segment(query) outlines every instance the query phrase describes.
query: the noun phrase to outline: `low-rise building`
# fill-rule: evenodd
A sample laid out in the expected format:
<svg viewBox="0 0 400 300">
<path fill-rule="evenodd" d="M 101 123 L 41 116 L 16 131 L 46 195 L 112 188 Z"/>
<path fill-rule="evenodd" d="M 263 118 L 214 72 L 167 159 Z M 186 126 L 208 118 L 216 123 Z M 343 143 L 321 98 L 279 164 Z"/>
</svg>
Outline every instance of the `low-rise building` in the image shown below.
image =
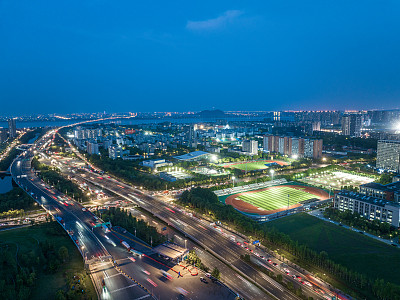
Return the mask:
<svg viewBox="0 0 400 300">
<path fill-rule="evenodd" d="M 150 167 L 151 169 L 155 169 L 166 166 L 172 166 L 173 164 L 169 162 L 168 162 L 164 159 L 157 159 L 153 160 L 146 160 L 142 162 L 142 165 L 146 167 Z"/>
<path fill-rule="evenodd" d="M 208 152 L 200 151 L 195 151 L 193 152 L 178 156 L 174 156 L 175 159 L 182 161 L 194 161 L 203 159 L 207 159 L 210 155 Z"/>
<path fill-rule="evenodd" d="M 385 222 L 389 224 L 398 228 L 400 225 L 400 204 L 393 201 L 389 201 L 360 193 L 347 191 L 348 190 L 343 190 L 336 193 L 334 199 L 334 208 L 335 208 L 341 211 L 350 211 L 354 213 L 357 213 L 369 220 L 377 220 L 381 222 Z"/>
<path fill-rule="evenodd" d="M 114 145 L 113 145 L 108 148 L 109 152 L 109 157 L 112 159 L 122 158 L 123 156 L 123 151 L 122 147 Z"/>
</svg>

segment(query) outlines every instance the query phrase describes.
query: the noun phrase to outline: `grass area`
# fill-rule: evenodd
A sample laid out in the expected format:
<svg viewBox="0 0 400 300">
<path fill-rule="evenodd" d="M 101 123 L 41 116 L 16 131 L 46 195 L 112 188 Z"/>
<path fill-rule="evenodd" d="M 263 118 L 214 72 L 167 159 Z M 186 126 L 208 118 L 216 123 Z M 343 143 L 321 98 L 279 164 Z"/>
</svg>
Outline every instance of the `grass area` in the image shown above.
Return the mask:
<svg viewBox="0 0 400 300">
<path fill-rule="evenodd" d="M 288 187 L 279 187 L 263 191 L 251 193 L 239 196 L 240 199 L 255 206 L 259 207 L 266 210 L 272 210 L 287 207 L 288 203 L 288 194 L 289 196 L 289 206 L 309 199 L 316 198 L 317 196 L 304 191 Z"/>
<path fill-rule="evenodd" d="M 275 227 L 280 231 L 289 235 L 292 239 L 308 246 L 316 251 L 326 251 L 329 257 L 336 262 L 353 270 L 373 278 L 379 277 L 396 284 L 400 284 L 400 276 L 394 276 L 393 270 L 393 266 L 400 265 L 400 250 L 389 245 L 377 241 L 361 234 L 322 220 L 304 213 L 305 214 L 298 214 L 268 222 L 266 226 Z"/>
<path fill-rule="evenodd" d="M 244 171 L 264 170 L 272 166 L 286 165 L 290 164 L 289 163 L 282 161 L 281 161 L 259 160 L 257 161 L 241 162 L 224 164 L 223 166 L 226 168 L 231 168 L 238 169 Z"/>
<path fill-rule="evenodd" d="M 230 168 L 233 168 L 238 169 L 244 171 L 249 171 L 266 169 L 269 168 L 265 165 L 268 163 L 264 161 L 260 161 L 258 162 L 254 162 L 244 163 L 234 164 L 230 165 Z"/>
<path fill-rule="evenodd" d="M 5 231 L 0 232 L 0 243 L 10 245 L 8 248 L 15 255 L 18 246 L 18 261 L 22 266 L 33 267 L 36 269 L 36 274 L 37 278 L 31 291 L 30 299 L 54 299 L 58 290 L 63 290 L 71 296 L 76 292 L 71 290 L 70 285 L 76 285 L 73 275 L 79 275 L 82 281 L 80 286 L 85 289 L 85 295 L 75 295 L 74 299 L 97 299 L 96 293 L 89 276 L 85 274 L 82 258 L 72 241 L 56 222 L 48 223 L 24 228 Z M 52 264 L 44 264 L 40 263 L 37 267 L 37 262 L 41 261 L 42 253 L 39 243 L 43 243 L 50 242 L 54 247 L 56 254 L 60 247 L 65 246 L 68 250 L 68 258 L 65 262 L 60 264 L 56 270 L 50 271 L 49 266 Z"/>
</svg>

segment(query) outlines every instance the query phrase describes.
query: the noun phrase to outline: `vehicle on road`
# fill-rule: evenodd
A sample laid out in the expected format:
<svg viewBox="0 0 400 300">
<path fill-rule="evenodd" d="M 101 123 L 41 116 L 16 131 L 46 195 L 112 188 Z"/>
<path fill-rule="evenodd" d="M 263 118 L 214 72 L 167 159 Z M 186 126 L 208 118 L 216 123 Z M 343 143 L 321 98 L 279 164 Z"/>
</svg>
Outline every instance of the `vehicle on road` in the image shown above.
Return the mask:
<svg viewBox="0 0 400 300">
<path fill-rule="evenodd" d="M 208 282 L 204 277 L 200 277 L 200 281 L 204 283 L 208 284 Z"/>
</svg>

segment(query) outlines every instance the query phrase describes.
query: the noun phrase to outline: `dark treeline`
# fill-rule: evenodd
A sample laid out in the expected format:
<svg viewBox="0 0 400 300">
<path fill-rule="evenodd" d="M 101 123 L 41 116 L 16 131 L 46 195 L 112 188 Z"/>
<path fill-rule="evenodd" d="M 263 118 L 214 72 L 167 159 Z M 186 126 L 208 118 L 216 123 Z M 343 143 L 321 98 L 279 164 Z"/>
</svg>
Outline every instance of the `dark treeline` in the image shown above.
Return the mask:
<svg viewBox="0 0 400 300">
<path fill-rule="evenodd" d="M 49 184 L 54 186 L 58 190 L 63 193 L 73 198 L 78 201 L 85 202 L 83 201 L 88 201 L 88 198 L 84 192 L 80 189 L 78 185 L 69 180 L 65 178 L 54 168 L 48 166 L 39 162 L 37 158 L 32 159 L 32 167 L 36 170 L 41 172 L 39 174 L 40 178 Z"/>
<path fill-rule="evenodd" d="M 17 157 L 20 152 L 19 150 L 18 150 L 14 147 L 4 159 L 0 161 L 0 171 L 6 171 L 9 167 L 14 159 Z M 36 129 L 31 131 L 26 132 L 24 135 L 23 134 L 19 140 L 20 145 L 21 144 L 26 144 L 26 143 L 37 135 L 43 134 L 44 130 L 45 129 L 39 128 Z"/>
<path fill-rule="evenodd" d="M 298 258 L 302 262 L 324 270 L 353 289 L 353 291 L 361 294 L 362 298 L 373 299 L 400 299 L 400 286 L 387 282 L 382 279 L 374 278 L 368 278 L 366 275 L 355 272 L 331 260 L 326 252 L 317 252 L 304 245 L 292 240 L 288 235 L 278 231 L 274 228 L 270 228 L 247 217 L 237 211 L 231 206 L 220 203 L 217 196 L 211 191 L 207 189 L 196 188 L 189 191 L 185 191 L 181 196 L 179 201 L 183 204 L 200 211 L 205 214 L 209 214 L 219 220 L 232 224 L 241 232 L 255 236 L 266 246 L 272 245 L 275 247 L 286 250 Z"/>
<path fill-rule="evenodd" d="M 105 221 L 110 221 L 113 226 L 119 226 L 124 228 L 132 234 L 134 234 L 136 228 L 136 236 L 147 243 L 151 245 L 151 239 L 153 247 L 163 243 L 168 239 L 165 236 L 157 232 L 157 230 L 154 226 L 150 226 L 149 224 L 142 220 L 136 218 L 124 211 L 119 208 L 114 208 L 112 207 L 105 211 L 100 214 L 98 210 L 96 213 Z"/>
<path fill-rule="evenodd" d="M 0 161 L 0 171 L 5 171 L 8 169 L 12 162 L 18 155 L 20 151 L 18 150 L 14 147 L 15 148 L 12 148 L 8 154 L 4 159 Z"/>
<path fill-rule="evenodd" d="M 2 194 L 0 194 L 0 213 L 11 210 L 12 209 L 24 209 L 24 210 L 33 208 L 34 203 L 33 199 L 20 188 L 15 186 L 12 190 L 6 193 Z"/>
</svg>

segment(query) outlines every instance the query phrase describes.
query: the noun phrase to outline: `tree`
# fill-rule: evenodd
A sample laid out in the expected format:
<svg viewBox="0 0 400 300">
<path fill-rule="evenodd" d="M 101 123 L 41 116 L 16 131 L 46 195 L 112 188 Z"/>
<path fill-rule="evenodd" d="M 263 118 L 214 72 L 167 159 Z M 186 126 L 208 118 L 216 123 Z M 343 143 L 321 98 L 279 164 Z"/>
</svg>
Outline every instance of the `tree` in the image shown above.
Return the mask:
<svg viewBox="0 0 400 300">
<path fill-rule="evenodd" d="M 58 251 L 59 258 L 64 262 L 69 258 L 69 255 L 68 250 L 65 246 L 61 246 Z"/>
<path fill-rule="evenodd" d="M 276 278 L 278 282 L 282 282 L 283 277 L 282 276 L 281 274 L 278 274 Z"/>
<path fill-rule="evenodd" d="M 218 268 L 216 267 L 215 266 L 211 274 L 213 277 L 219 280 L 220 278 L 220 272 Z"/>
<path fill-rule="evenodd" d="M 55 295 L 55 299 L 58 300 L 66 300 L 66 298 L 64 292 L 62 290 L 58 290 Z"/>
</svg>

